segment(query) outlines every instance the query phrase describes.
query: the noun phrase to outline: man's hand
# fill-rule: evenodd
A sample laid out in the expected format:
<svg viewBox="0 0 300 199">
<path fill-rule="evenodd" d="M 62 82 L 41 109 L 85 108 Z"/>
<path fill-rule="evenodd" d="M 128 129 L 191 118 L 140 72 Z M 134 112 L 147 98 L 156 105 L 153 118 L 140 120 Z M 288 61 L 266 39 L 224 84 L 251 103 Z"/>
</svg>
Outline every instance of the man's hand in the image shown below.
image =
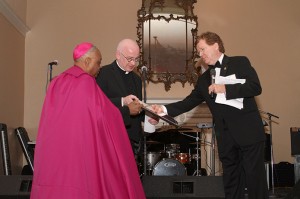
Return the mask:
<svg viewBox="0 0 300 199">
<path fill-rule="evenodd" d="M 139 99 L 134 95 L 129 95 L 127 96 L 122 98 L 124 107 L 126 105 L 128 105 L 134 101 L 137 101 L 138 103 Z"/>
<path fill-rule="evenodd" d="M 138 101 L 140 100 L 135 100 L 133 101 L 127 105 L 129 109 L 130 113 L 130 115 L 137 115 L 141 112 L 142 104 Z"/>
<path fill-rule="evenodd" d="M 162 105 L 153 104 L 155 105 L 151 105 L 151 107 L 154 113 L 155 112 L 157 114 L 165 113 L 164 112 L 164 110 Z"/>
<path fill-rule="evenodd" d="M 164 113 L 163 106 L 154 104 L 155 105 L 151 105 L 151 110 L 157 114 L 161 114 Z M 149 123 L 153 125 L 154 125 L 158 124 L 159 120 L 159 118 L 157 117 L 150 117 L 148 120 Z"/>
<path fill-rule="evenodd" d="M 218 94 L 219 93 L 226 93 L 226 88 L 224 84 L 213 84 L 209 86 L 208 89 L 209 94 L 214 93 Z"/>
</svg>

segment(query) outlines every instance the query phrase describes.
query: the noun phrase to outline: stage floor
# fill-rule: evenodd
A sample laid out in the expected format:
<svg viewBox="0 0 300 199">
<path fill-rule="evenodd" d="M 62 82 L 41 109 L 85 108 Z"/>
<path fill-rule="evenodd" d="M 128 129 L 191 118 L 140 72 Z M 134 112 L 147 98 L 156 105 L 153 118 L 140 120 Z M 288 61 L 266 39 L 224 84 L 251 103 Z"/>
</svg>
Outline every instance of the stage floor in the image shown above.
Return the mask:
<svg viewBox="0 0 300 199">
<path fill-rule="evenodd" d="M 290 194 L 293 190 L 293 187 L 275 187 L 274 190 L 269 190 L 269 198 L 272 199 L 272 198 L 277 199 L 283 199 L 287 197 L 289 193 Z M 248 199 L 247 194 L 245 194 L 245 199 Z M 293 198 L 291 196 L 291 198 L 289 197 L 291 199 Z"/>
</svg>

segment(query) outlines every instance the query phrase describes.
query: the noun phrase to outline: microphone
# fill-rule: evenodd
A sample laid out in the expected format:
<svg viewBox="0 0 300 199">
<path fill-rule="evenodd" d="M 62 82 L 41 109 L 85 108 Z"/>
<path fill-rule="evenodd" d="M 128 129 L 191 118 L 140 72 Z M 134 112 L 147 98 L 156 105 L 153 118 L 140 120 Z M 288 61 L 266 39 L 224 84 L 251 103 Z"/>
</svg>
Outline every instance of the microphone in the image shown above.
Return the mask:
<svg viewBox="0 0 300 199">
<path fill-rule="evenodd" d="M 148 68 L 146 66 L 142 66 L 141 68 L 142 72 L 147 72 Z"/>
<path fill-rule="evenodd" d="M 59 65 L 58 60 L 54 60 L 55 61 L 49 63 L 47 64 L 51 66 L 54 65 L 58 65 L 58 63 Z"/>
<path fill-rule="evenodd" d="M 146 79 L 146 75 L 148 68 L 146 66 L 142 66 L 141 69 L 143 78 Z"/>
<path fill-rule="evenodd" d="M 210 72 L 211 80 L 211 84 L 215 84 L 215 82 L 216 70 L 215 69 L 211 69 Z M 214 98 L 214 94 L 215 93 L 211 92 L 211 98 Z"/>
</svg>

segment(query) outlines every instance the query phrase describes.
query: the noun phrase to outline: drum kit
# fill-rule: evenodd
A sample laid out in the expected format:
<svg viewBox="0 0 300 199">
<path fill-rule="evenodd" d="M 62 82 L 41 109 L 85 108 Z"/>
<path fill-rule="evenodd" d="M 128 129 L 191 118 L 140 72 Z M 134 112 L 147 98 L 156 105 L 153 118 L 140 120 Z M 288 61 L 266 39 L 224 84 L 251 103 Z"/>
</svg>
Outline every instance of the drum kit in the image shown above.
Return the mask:
<svg viewBox="0 0 300 199">
<path fill-rule="evenodd" d="M 202 127 L 200 132 L 180 132 L 180 128 L 176 133 L 172 132 L 172 135 L 165 135 L 169 138 L 173 136 L 173 139 L 167 141 L 163 139 L 157 139 L 158 141 L 154 140 L 150 140 L 146 141 L 146 154 L 144 154 L 144 164 L 147 164 L 144 167 L 144 175 L 161 176 L 183 176 L 188 175 L 197 176 L 206 175 L 206 170 L 201 168 L 201 139 L 199 136 L 201 132 L 204 128 L 211 128 L 213 125 L 209 125 Z M 159 132 L 158 135 L 166 134 L 167 133 Z M 174 135 L 177 135 L 175 140 Z M 172 143 L 173 140 L 176 143 Z"/>
<path fill-rule="evenodd" d="M 180 145 L 178 144 L 164 144 L 164 146 L 165 150 L 160 151 L 156 152 L 151 151 L 147 153 L 146 158 L 147 156 L 147 167 L 146 165 L 148 175 L 159 176 L 178 176 L 187 175 L 187 173 L 186 164 L 190 164 L 191 162 L 191 157 L 189 153 L 181 153 L 180 150 Z M 154 144 L 162 144 L 158 142 L 157 142 Z M 151 142 L 152 145 L 155 142 Z"/>
</svg>

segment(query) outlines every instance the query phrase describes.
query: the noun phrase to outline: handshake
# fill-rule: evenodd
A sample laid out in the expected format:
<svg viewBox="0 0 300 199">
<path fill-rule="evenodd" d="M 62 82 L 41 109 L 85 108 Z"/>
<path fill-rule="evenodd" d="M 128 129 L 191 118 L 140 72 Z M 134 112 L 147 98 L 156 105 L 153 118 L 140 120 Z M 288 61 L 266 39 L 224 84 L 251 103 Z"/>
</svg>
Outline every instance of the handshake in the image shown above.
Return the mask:
<svg viewBox="0 0 300 199">
<path fill-rule="evenodd" d="M 139 100 L 135 95 L 129 95 L 127 96 L 122 98 L 122 102 L 123 106 L 128 106 L 130 113 L 130 115 L 136 115 L 140 114 L 143 109 L 149 110 L 154 113 L 158 115 L 164 115 L 164 110 L 162 105 L 148 105 Z M 159 118 L 152 114 L 148 121 L 153 125 L 155 125 L 158 123 L 159 119 Z"/>
</svg>

